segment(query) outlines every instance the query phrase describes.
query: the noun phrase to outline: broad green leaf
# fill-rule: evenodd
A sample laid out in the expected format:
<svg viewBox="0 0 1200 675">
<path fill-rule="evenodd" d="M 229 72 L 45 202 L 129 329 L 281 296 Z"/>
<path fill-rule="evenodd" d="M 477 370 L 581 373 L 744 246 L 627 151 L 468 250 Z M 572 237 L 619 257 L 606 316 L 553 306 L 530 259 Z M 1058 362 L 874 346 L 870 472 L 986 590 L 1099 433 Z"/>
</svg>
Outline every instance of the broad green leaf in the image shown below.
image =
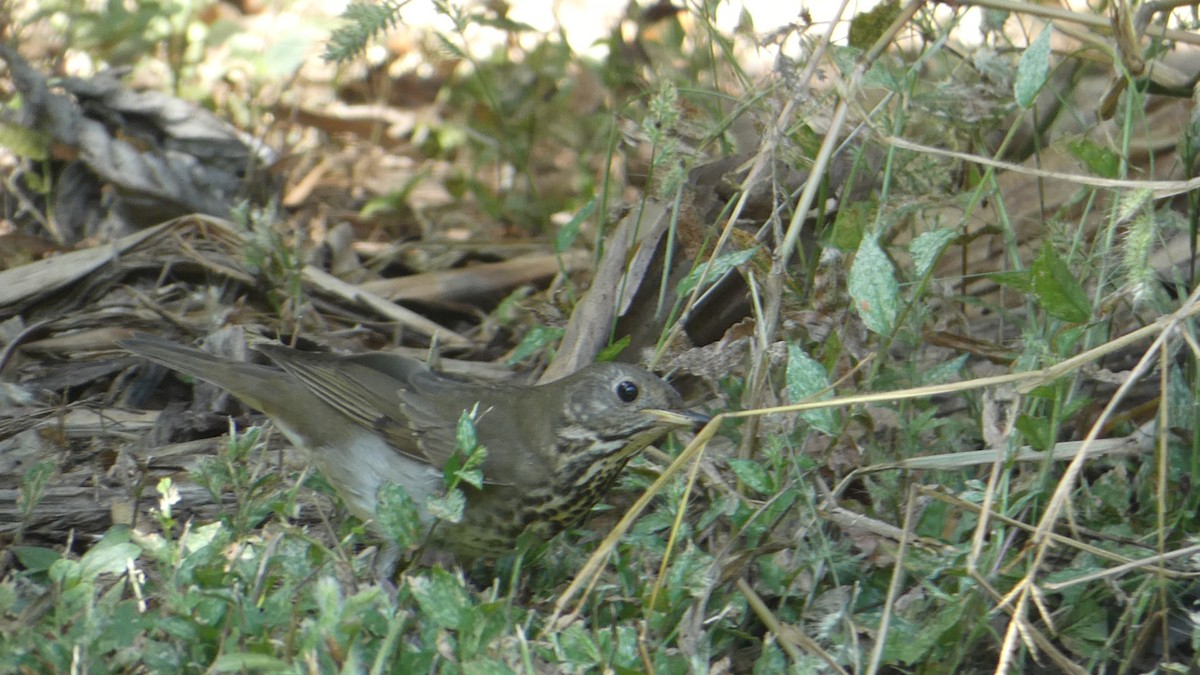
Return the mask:
<svg viewBox="0 0 1200 675">
<path fill-rule="evenodd" d="M 457 422 L 456 431 L 456 437 L 457 449 L 465 455 L 469 455 L 478 445 L 478 437 L 474 421 L 477 408 L 477 407 L 469 411 L 464 410 L 461 414 Z"/>
<path fill-rule="evenodd" d="M 461 580 L 451 573 L 439 567 L 434 567 L 424 574 L 408 576 L 405 581 L 422 609 L 422 617 L 440 627 L 453 629 L 458 628 L 463 620 L 465 612 L 470 611 L 469 598 Z"/>
<path fill-rule="evenodd" d="M 223 524 L 219 521 L 215 521 L 211 523 L 190 528 L 183 541 L 184 550 L 190 554 L 212 544 L 224 528 Z"/>
<path fill-rule="evenodd" d="M 478 656 L 473 659 L 462 662 L 462 671 L 463 675 L 515 675 L 516 671 L 497 659 L 487 656 Z"/>
<path fill-rule="evenodd" d="M 479 444 L 475 421 L 478 415 L 478 403 L 471 410 L 462 412 L 457 423 L 456 432 L 456 449 L 447 460 L 443 468 L 443 480 L 448 493 L 452 493 L 461 482 L 465 482 L 478 489 L 482 489 L 483 475 L 479 468 L 487 457 L 487 450 Z M 458 523 L 457 518 L 461 517 L 461 512 L 451 519 Z"/>
<path fill-rule="evenodd" d="M 935 365 L 921 372 L 919 381 L 923 385 L 929 385 L 940 384 L 948 382 L 961 371 L 969 356 L 968 354 L 963 354 L 944 363 Z"/>
<path fill-rule="evenodd" d="M 1050 69 L 1050 41 L 1053 30 L 1052 26 L 1048 25 L 1023 52 L 1017 67 L 1017 72 L 1014 84 L 1014 94 L 1017 104 L 1026 109 L 1030 108 L 1047 79 Z"/>
<path fill-rule="evenodd" d="M 58 552 L 50 548 L 29 546 L 13 546 L 10 550 L 15 554 L 21 565 L 27 572 L 46 572 L 54 562 L 62 557 Z"/>
<path fill-rule="evenodd" d="M 773 484 L 768 473 L 757 460 L 731 459 L 727 462 L 739 480 L 752 490 L 760 495 L 771 495 L 774 491 Z"/>
<path fill-rule="evenodd" d="M 910 243 L 909 250 L 914 262 L 916 277 L 924 277 L 932 267 L 947 245 L 951 243 L 958 235 L 954 230 L 947 228 L 939 228 L 921 234 Z"/>
<path fill-rule="evenodd" d="M 380 487 L 377 493 L 376 522 L 383 531 L 386 537 L 402 548 L 410 548 L 420 543 L 422 532 L 419 510 L 409 494 L 401 486 L 389 482 Z"/>
<path fill-rule="evenodd" d="M 786 376 L 788 399 L 793 403 L 809 400 L 819 392 L 824 391 L 819 400 L 825 400 L 833 397 L 833 392 L 828 390 L 830 384 L 827 373 L 822 365 L 807 355 L 804 351 L 794 344 L 788 344 L 788 360 Z M 805 421 L 826 434 L 833 434 L 837 432 L 838 422 L 836 412 L 828 407 L 803 411 L 799 414 Z"/>
<path fill-rule="evenodd" d="M 935 654 L 947 635 L 960 635 L 962 628 L 962 618 L 969 601 L 965 594 L 947 598 L 947 601 L 930 607 L 930 611 L 922 615 L 920 622 L 915 623 L 899 616 L 892 624 L 892 630 L 889 634 L 884 651 L 884 658 L 890 663 L 916 664 L 936 661 Z"/>
<path fill-rule="evenodd" d="M 891 262 L 873 237 L 864 237 L 856 254 L 848 277 L 848 290 L 858 312 L 868 329 L 880 335 L 889 335 L 894 328 L 899 309 L 899 286 L 894 276 Z"/>
<path fill-rule="evenodd" d="M 135 560 L 140 556 L 141 550 L 137 545 L 129 541 L 130 535 L 128 528 L 112 528 L 95 546 L 94 544 L 80 559 L 80 570 L 84 580 L 91 580 L 102 573 L 114 574 L 125 573 L 128 560 Z"/>
<path fill-rule="evenodd" d="M 509 366 L 515 365 L 525 358 L 552 346 L 562 337 L 564 331 L 562 328 L 542 326 L 536 326 L 529 330 L 506 361 Z"/>
<path fill-rule="evenodd" d="M 987 278 L 991 279 L 1000 285 L 1008 287 L 1023 293 L 1031 293 L 1033 288 L 1030 270 L 1013 270 L 1015 271 L 998 272 L 987 274 Z"/>
<path fill-rule="evenodd" d="M 477 489 L 482 489 L 483 481 L 483 472 L 478 469 L 463 468 L 456 472 L 456 476 L 460 481 L 468 484 Z M 477 453 L 472 457 L 479 457 L 479 463 L 481 463 L 483 458 L 486 457 L 486 453 Z M 480 450 L 483 450 L 481 445 Z"/>
<path fill-rule="evenodd" d="M 758 250 L 758 246 L 743 250 L 727 252 L 717 257 L 709 268 L 707 263 L 700 264 L 678 283 L 677 294 L 681 296 L 689 294 L 699 285 L 703 274 L 705 287 L 711 286 L 722 278 L 726 273 L 750 260 Z M 704 273 L 707 267 L 707 274 Z"/>
<path fill-rule="evenodd" d="M 829 244 L 843 251 L 854 251 L 860 246 L 864 233 L 875 220 L 878 204 L 874 196 L 867 199 L 853 202 L 839 209 L 831 229 L 827 237 Z"/>
<path fill-rule="evenodd" d="M 1047 241 L 1031 268 L 1032 291 L 1035 297 L 1044 310 L 1051 316 L 1070 323 L 1085 323 L 1091 315 L 1091 309 L 1086 293 L 1064 261 Z"/>
<path fill-rule="evenodd" d="M 426 501 L 426 507 L 429 513 L 435 518 L 453 523 L 461 523 L 466 504 L 466 499 L 461 489 L 454 488 L 448 491 L 442 496 L 429 496 Z"/>
<path fill-rule="evenodd" d="M 36 161 L 43 161 L 49 157 L 50 140 L 48 135 L 6 121 L 0 123 L 0 146 L 21 157 Z"/>
<path fill-rule="evenodd" d="M 579 666 L 592 666 L 602 663 L 603 656 L 590 633 L 577 623 L 573 623 L 555 636 L 555 653 L 569 663 Z"/>
<path fill-rule="evenodd" d="M 1067 143 L 1068 150 L 1074 157 L 1084 163 L 1090 172 L 1098 176 L 1115 179 L 1119 176 L 1121 163 L 1120 155 L 1109 149 L 1100 146 L 1088 138 L 1081 137 L 1072 140 Z"/>
<path fill-rule="evenodd" d="M 1049 449 L 1052 443 L 1050 420 L 1042 417 L 1035 417 L 1023 414 L 1018 417 L 1015 425 L 1026 441 L 1034 450 L 1045 451 Z"/>
</svg>

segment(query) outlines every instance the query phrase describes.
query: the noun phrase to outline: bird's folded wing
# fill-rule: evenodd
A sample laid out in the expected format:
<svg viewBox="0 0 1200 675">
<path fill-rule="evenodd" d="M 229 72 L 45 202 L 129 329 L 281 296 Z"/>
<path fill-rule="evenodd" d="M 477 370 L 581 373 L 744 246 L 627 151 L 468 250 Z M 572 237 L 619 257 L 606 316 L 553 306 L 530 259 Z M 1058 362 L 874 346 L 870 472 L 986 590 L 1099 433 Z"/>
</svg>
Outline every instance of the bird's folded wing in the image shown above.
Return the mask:
<svg viewBox="0 0 1200 675">
<path fill-rule="evenodd" d="M 382 434 L 390 446 L 398 452 L 418 461 L 432 463 L 409 427 L 395 417 L 400 414 L 398 403 L 390 392 L 402 385 L 387 375 L 374 372 L 327 354 L 301 352 L 273 345 L 259 345 L 257 348 L 295 378 L 312 393 L 359 425 Z"/>
<path fill-rule="evenodd" d="M 258 349 L 298 380 L 316 396 L 355 422 L 382 435 L 394 450 L 416 460 L 441 468 L 455 448 L 456 425 L 460 410 L 453 410 L 451 393 L 454 387 L 470 391 L 472 386 L 443 379 L 419 363 L 405 357 L 376 355 L 369 362 L 362 357 L 343 357 L 313 352 L 301 352 L 271 345 L 260 345 Z"/>
</svg>

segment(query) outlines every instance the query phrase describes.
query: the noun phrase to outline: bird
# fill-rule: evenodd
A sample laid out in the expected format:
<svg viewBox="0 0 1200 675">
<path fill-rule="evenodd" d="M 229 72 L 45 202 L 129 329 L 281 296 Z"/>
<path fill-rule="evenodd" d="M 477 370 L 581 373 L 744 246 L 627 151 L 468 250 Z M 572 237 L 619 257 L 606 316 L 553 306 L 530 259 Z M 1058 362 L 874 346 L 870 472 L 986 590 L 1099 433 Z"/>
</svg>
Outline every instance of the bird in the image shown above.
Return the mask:
<svg viewBox="0 0 1200 675">
<path fill-rule="evenodd" d="M 463 381 L 437 372 L 419 360 L 386 351 L 345 355 L 296 349 L 277 344 L 254 345 L 272 364 L 233 361 L 150 334 L 138 333 L 116 342 L 129 352 L 224 389 L 267 416 L 294 445 L 302 449 L 343 500 L 348 510 L 383 535 L 376 521 L 379 489 L 391 482 L 401 487 L 416 507 L 427 545 L 467 560 L 493 559 L 514 551 L 518 541 L 542 542 L 582 520 L 606 493 L 630 458 L 674 428 L 698 428 L 710 418 L 686 409 L 677 390 L 646 369 L 615 362 L 595 363 L 557 381 L 534 386 Z M 456 450 L 456 428 L 464 411 L 474 411 L 478 444 L 486 449 L 481 487 L 463 486 L 465 505 L 459 522 L 439 521 L 426 505 L 445 489 L 443 469 Z M 402 553 L 395 542 L 387 542 L 376 572 L 386 576 Z"/>
</svg>

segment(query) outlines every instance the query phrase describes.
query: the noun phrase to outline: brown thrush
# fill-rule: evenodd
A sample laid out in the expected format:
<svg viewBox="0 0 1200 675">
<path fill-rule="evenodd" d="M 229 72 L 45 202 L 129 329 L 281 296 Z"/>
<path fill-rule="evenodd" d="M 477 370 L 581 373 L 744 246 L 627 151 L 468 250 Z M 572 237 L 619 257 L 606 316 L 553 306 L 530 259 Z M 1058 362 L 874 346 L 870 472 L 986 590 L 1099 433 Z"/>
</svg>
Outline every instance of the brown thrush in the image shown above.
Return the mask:
<svg viewBox="0 0 1200 675">
<path fill-rule="evenodd" d="M 424 504 L 443 489 L 443 467 L 456 448 L 456 425 L 462 413 L 477 407 L 476 429 L 479 444 L 486 448 L 482 490 L 464 486 L 466 504 L 460 523 L 440 522 L 432 529 L 431 544 L 467 557 L 492 557 L 513 550 L 514 541 L 527 530 L 534 539 L 545 539 L 582 518 L 605 493 L 627 461 L 673 426 L 692 426 L 708 421 L 706 416 L 683 410 L 681 398 L 672 387 L 648 371 L 627 364 L 597 363 L 561 380 L 537 386 L 468 383 L 441 375 L 415 359 L 381 352 L 342 356 L 264 344 L 256 346 L 278 367 L 231 361 L 153 336 L 140 334 L 118 342 L 131 352 L 220 387 L 267 415 L 294 444 L 308 451 L 314 463 L 357 517 L 368 521 L 375 517 L 378 489 L 390 481 L 402 487 L 416 504 L 424 527 L 435 522 Z"/>
</svg>

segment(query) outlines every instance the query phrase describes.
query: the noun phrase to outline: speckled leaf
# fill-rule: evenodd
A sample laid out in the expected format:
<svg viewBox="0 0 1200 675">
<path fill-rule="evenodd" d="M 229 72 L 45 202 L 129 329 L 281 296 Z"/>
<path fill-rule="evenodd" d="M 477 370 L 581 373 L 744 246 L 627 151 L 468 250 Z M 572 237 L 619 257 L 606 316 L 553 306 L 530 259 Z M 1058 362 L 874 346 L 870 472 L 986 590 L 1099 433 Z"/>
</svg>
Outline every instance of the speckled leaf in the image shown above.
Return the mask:
<svg viewBox="0 0 1200 675">
<path fill-rule="evenodd" d="M 415 503 L 402 487 L 393 483 L 386 483 L 377 491 L 376 522 L 383 531 L 387 538 L 403 548 L 408 548 L 417 545 L 421 536 L 420 517 Z"/>
<path fill-rule="evenodd" d="M 808 356 L 804 351 L 791 343 L 788 347 L 788 361 L 786 374 L 788 399 L 793 403 L 810 400 L 820 392 L 824 391 L 817 400 L 830 399 L 834 394 L 828 389 L 830 384 L 828 376 L 823 366 Z M 838 421 L 834 410 L 826 408 L 811 410 L 807 410 L 799 413 L 804 420 L 824 433 L 833 434 L 837 431 Z"/>
<path fill-rule="evenodd" d="M 1037 96 L 1047 79 L 1050 69 L 1050 39 L 1054 30 L 1048 25 L 1023 52 L 1017 67 L 1017 72 L 1014 84 L 1014 94 L 1016 102 L 1023 108 L 1027 109 L 1032 106 Z"/>
<path fill-rule="evenodd" d="M 848 277 L 848 289 L 857 311 L 868 328 L 874 332 L 883 335 L 890 334 L 894 327 L 899 308 L 898 298 L 899 286 L 894 276 L 891 262 L 873 237 L 868 236 L 863 238 L 855 257 Z"/>
<path fill-rule="evenodd" d="M 957 234 L 954 230 L 947 228 L 939 228 L 921 234 L 910 243 L 909 250 L 914 262 L 915 272 L 916 277 L 923 277 L 932 267 L 947 245 L 954 240 Z"/>
<path fill-rule="evenodd" d="M 435 567 L 426 574 L 406 576 L 407 584 L 422 610 L 422 617 L 443 628 L 458 628 L 464 613 L 470 606 L 469 598 L 461 580 L 451 573 L 439 567 Z"/>
</svg>

